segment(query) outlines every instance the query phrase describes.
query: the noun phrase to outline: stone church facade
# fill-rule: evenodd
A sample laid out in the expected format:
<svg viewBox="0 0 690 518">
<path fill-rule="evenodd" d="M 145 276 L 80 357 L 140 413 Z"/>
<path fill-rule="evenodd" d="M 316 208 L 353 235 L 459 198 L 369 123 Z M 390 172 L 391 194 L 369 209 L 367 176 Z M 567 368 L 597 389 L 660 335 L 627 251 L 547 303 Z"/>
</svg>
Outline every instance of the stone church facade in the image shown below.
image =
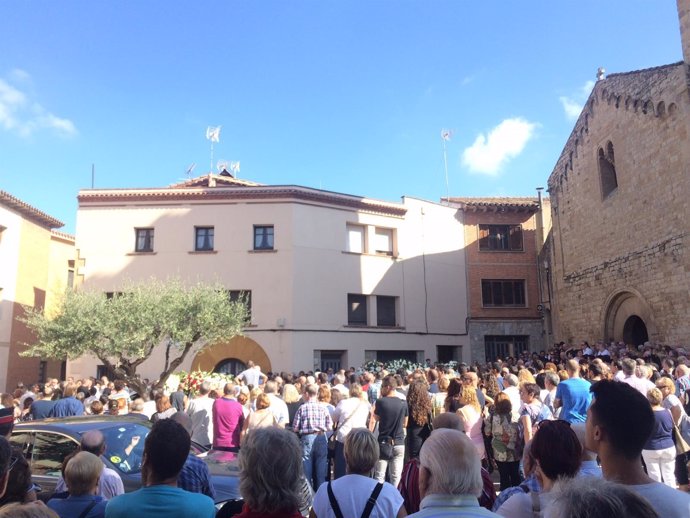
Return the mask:
<svg viewBox="0 0 690 518">
<path fill-rule="evenodd" d="M 648 340 L 670 344 L 689 344 L 690 340 L 690 258 L 688 252 L 688 234 L 690 224 L 690 0 L 678 0 L 684 61 L 648 69 L 610 75 L 597 81 L 548 181 L 553 223 L 547 258 L 553 292 L 550 303 L 555 339 L 568 341 L 603 339 L 621 341 L 638 345 Z"/>
</svg>

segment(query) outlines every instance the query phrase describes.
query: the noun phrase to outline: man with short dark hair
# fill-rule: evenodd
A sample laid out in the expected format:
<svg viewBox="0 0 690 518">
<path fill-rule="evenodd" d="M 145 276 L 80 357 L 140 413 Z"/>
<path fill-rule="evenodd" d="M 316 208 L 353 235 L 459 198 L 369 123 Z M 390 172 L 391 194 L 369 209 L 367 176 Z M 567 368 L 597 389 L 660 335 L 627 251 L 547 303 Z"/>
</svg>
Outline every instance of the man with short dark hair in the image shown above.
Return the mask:
<svg viewBox="0 0 690 518">
<path fill-rule="evenodd" d="M 220 450 L 234 452 L 239 452 L 241 433 L 245 419 L 242 405 L 235 399 L 235 385 L 232 383 L 226 383 L 223 390 L 224 395 L 214 401 L 212 408 L 213 424 L 213 448 Z"/>
<path fill-rule="evenodd" d="M 590 388 L 595 398 L 587 413 L 585 440 L 586 448 L 598 454 L 605 479 L 623 484 L 630 490 L 647 500 L 662 518 L 687 518 L 690 514 L 690 495 L 653 480 L 645 474 L 642 466 L 641 457 L 642 450 L 654 427 L 655 418 L 648 400 L 638 391 L 626 383 L 604 380 L 595 384 Z"/>
<path fill-rule="evenodd" d="M 145 441 L 142 468 L 142 488 L 134 492 L 118 496 L 109 502 L 105 514 L 106 518 L 131 518 L 135 516 L 145 516 L 149 518 L 215 518 L 216 511 L 213 500 L 207 496 L 186 491 L 178 487 L 178 477 L 188 457 L 191 444 L 190 436 L 180 424 L 170 419 L 164 419 L 155 423 Z"/>
<path fill-rule="evenodd" d="M 187 491 L 204 494 L 215 500 L 216 495 L 208 467 L 204 461 L 193 453 L 190 452 L 178 477 L 178 487 Z M 191 437 L 191 420 L 189 416 L 183 412 L 176 412 L 170 418 L 181 425 Z"/>
<path fill-rule="evenodd" d="M 102 496 L 106 501 L 116 496 L 124 493 L 123 483 L 119 474 L 115 471 L 104 464 L 104 468 L 100 476 L 98 486 L 98 495 Z M 89 430 L 81 436 L 80 450 L 88 452 L 93 454 L 100 458 L 105 453 L 106 447 L 105 437 L 100 430 Z M 55 488 L 55 493 L 61 493 L 67 491 L 67 487 L 63 478 L 61 476 Z"/>
<path fill-rule="evenodd" d="M 587 414 L 587 410 L 591 402 L 590 383 L 580 377 L 580 366 L 578 360 L 571 359 L 566 362 L 566 370 L 569 374 L 569 378 L 559 383 L 557 387 L 556 394 L 553 405 L 555 409 L 561 408 L 560 419 L 573 423 L 580 422 L 585 422 Z"/>
<path fill-rule="evenodd" d="M 67 383 L 64 388 L 63 397 L 54 403 L 56 404 L 51 411 L 49 417 L 64 417 L 84 415 L 84 408 L 83 403 L 74 397 L 77 388 L 72 383 Z"/>
</svg>

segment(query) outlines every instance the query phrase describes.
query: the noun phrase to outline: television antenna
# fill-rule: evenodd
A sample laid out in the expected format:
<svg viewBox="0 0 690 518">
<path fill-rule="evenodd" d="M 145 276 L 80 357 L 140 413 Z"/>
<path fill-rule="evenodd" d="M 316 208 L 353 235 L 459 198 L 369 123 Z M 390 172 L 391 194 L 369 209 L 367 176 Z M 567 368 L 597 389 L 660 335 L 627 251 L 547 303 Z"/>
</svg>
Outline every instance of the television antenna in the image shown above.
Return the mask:
<svg viewBox="0 0 690 518">
<path fill-rule="evenodd" d="M 229 167 L 229 162 L 226 160 L 222 159 L 217 161 L 216 168 L 219 173 L 220 173 L 224 170 L 226 170 L 227 171 L 230 166 Z"/>
<path fill-rule="evenodd" d="M 196 163 L 191 163 L 186 170 L 185 175 L 188 179 L 191 178 L 191 175 L 196 166 Z"/>
</svg>

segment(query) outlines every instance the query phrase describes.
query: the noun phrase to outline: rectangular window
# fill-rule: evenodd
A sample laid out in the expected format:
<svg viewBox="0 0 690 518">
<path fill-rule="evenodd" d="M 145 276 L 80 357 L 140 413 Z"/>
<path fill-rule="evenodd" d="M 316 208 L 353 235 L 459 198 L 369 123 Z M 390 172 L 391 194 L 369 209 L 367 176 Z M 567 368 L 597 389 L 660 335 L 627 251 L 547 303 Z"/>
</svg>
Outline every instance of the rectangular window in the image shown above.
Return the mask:
<svg viewBox="0 0 690 518">
<path fill-rule="evenodd" d="M 274 250 L 274 225 L 254 225 L 254 250 Z"/>
<path fill-rule="evenodd" d="M 68 265 L 67 286 L 69 288 L 73 288 L 74 286 L 75 265 L 75 261 L 73 260 L 68 260 Z"/>
<path fill-rule="evenodd" d="M 195 227 L 195 251 L 210 251 L 214 250 L 214 227 Z"/>
<path fill-rule="evenodd" d="M 393 255 L 393 229 L 384 228 L 376 227 L 375 232 L 375 238 L 374 249 L 375 253 L 379 254 L 383 254 L 391 256 Z"/>
<path fill-rule="evenodd" d="M 347 251 L 354 253 L 366 253 L 366 248 L 365 243 L 366 227 L 361 225 L 351 224 L 346 224 L 347 236 Z"/>
<path fill-rule="evenodd" d="M 135 243 L 135 252 L 152 252 L 154 244 L 154 228 L 135 228 L 135 235 L 136 236 Z"/>
<path fill-rule="evenodd" d="M 228 295 L 231 302 L 243 301 L 247 305 L 247 310 L 248 320 L 251 320 L 252 302 L 252 294 L 251 290 L 229 290 Z"/>
<path fill-rule="evenodd" d="M 525 280 L 481 280 L 482 290 L 482 301 L 484 307 L 525 307 L 526 303 L 525 298 Z"/>
<path fill-rule="evenodd" d="M 396 312 L 396 297 L 388 296 L 376 296 L 377 308 L 377 326 L 393 327 L 397 325 Z"/>
<path fill-rule="evenodd" d="M 523 240 L 522 229 L 520 225 L 491 225 L 479 224 L 479 247 L 481 251 L 523 251 Z"/>
<path fill-rule="evenodd" d="M 356 325 L 365 326 L 368 324 L 367 311 L 367 299 L 366 295 L 354 294 L 348 294 L 348 325 Z"/>
</svg>

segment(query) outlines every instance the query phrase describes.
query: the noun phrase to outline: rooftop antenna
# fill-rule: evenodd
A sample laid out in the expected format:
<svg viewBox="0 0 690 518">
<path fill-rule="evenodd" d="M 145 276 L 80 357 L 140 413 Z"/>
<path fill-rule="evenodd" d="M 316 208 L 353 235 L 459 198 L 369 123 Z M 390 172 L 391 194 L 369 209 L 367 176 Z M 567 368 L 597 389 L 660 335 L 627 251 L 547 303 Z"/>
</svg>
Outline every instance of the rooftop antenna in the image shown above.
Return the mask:
<svg viewBox="0 0 690 518">
<path fill-rule="evenodd" d="M 216 170 L 221 174 L 224 170 L 227 171 L 229 167 L 229 165 L 228 161 L 220 158 L 216 164 Z"/>
<path fill-rule="evenodd" d="M 191 163 L 193 164 L 190 164 L 185 173 L 185 174 L 188 179 L 191 178 L 191 175 L 196 166 L 196 163 Z"/>
<path fill-rule="evenodd" d="M 214 170 L 213 169 L 214 143 L 219 142 L 219 138 L 221 129 L 221 126 L 212 127 L 208 125 L 206 132 L 206 137 L 211 143 L 210 171 Z"/>
<path fill-rule="evenodd" d="M 95 181 L 95 165 L 96 164 L 92 163 L 91 178 L 91 189 L 94 189 Z"/>
<path fill-rule="evenodd" d="M 452 131 L 447 129 L 441 129 L 441 136 L 443 148 L 444 163 L 445 175 L 446 191 L 447 195 L 447 204 L 450 205 L 449 184 L 448 176 L 447 155 L 447 147 L 446 143 L 450 140 L 452 135 Z"/>
</svg>

